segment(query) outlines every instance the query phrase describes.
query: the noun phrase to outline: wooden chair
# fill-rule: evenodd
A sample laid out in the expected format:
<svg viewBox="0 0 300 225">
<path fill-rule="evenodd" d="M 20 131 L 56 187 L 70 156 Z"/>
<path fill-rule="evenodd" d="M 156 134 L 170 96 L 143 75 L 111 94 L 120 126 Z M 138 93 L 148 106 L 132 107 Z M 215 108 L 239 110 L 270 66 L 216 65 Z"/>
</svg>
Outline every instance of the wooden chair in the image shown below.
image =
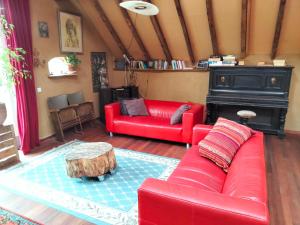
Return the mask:
<svg viewBox="0 0 300 225">
<path fill-rule="evenodd" d="M 77 105 L 70 105 L 68 104 L 67 95 L 58 95 L 60 96 L 49 97 L 48 100 L 48 107 L 50 111 L 50 113 L 54 126 L 56 133 L 57 140 L 62 141 L 64 141 L 64 130 L 68 129 L 69 128 L 74 127 L 76 133 L 77 131 L 77 127 L 78 125 L 81 133 L 82 131 L 82 126 L 80 118 L 77 113 Z"/>
<path fill-rule="evenodd" d="M 80 118 L 81 123 L 88 122 L 95 120 L 95 114 L 94 109 L 93 102 L 87 101 L 85 101 L 84 96 L 82 92 L 75 92 L 77 93 L 68 94 L 67 97 L 69 105 L 77 105 L 76 109 L 77 113 Z"/>
</svg>

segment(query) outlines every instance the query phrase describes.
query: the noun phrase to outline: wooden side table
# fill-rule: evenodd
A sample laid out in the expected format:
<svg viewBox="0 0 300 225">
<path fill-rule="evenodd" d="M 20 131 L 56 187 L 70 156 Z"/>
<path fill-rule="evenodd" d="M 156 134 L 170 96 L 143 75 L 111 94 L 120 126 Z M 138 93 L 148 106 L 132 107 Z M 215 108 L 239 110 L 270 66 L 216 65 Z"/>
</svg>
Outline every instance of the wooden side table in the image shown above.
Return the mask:
<svg viewBox="0 0 300 225">
<path fill-rule="evenodd" d="M 108 173 L 114 174 L 117 165 L 112 145 L 108 143 L 104 142 L 91 142 L 89 143 L 82 143 L 74 147 L 74 150 L 69 153 L 65 156 L 67 173 L 71 177 L 79 178 L 92 177 L 98 177 L 99 180 L 102 181 L 104 180 L 104 175 Z"/>
</svg>

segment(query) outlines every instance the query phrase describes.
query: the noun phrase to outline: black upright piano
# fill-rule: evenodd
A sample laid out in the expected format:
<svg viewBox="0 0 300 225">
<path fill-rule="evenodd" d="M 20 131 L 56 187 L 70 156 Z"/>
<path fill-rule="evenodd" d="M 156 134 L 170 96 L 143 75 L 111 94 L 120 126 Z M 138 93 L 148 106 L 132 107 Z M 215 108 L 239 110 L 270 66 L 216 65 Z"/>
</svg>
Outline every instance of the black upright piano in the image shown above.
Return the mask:
<svg viewBox="0 0 300 225">
<path fill-rule="evenodd" d="M 237 111 L 244 109 L 253 111 L 258 115 L 249 121 L 249 126 L 256 130 L 260 130 L 268 134 L 275 134 L 280 137 L 284 137 L 284 127 L 286 115 L 288 107 L 288 100 L 291 77 L 293 67 L 289 66 L 284 67 L 262 66 L 239 66 L 231 67 L 219 66 L 210 68 L 209 87 L 207 98 L 207 124 L 213 124 L 219 116 L 238 121 Z"/>
</svg>

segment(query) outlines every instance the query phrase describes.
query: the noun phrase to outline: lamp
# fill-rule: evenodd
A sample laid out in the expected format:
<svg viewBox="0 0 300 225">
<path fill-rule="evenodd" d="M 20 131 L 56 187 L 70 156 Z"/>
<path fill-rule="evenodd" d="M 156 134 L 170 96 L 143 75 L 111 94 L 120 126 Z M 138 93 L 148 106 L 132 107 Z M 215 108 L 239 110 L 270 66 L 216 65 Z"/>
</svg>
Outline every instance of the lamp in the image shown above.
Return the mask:
<svg viewBox="0 0 300 225">
<path fill-rule="evenodd" d="M 156 15 L 160 12 L 159 11 L 158 7 L 151 3 L 139 0 L 133 0 L 129 1 L 121 2 L 119 5 L 124 8 L 135 13 L 147 16 L 151 16 Z"/>
</svg>

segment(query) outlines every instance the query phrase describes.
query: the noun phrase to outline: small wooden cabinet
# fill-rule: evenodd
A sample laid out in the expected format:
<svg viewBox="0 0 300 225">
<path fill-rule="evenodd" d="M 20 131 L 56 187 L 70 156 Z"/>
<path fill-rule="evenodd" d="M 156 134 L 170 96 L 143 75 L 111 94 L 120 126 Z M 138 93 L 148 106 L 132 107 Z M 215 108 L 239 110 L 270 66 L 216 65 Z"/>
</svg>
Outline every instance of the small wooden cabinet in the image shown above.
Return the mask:
<svg viewBox="0 0 300 225">
<path fill-rule="evenodd" d="M 4 126 L 5 125 L 0 125 L 0 168 L 5 167 L 11 163 L 20 162 L 19 157 L 16 145 L 14 130 L 12 125 Z"/>
<path fill-rule="evenodd" d="M 249 125 L 254 129 L 260 130 L 270 134 L 276 134 L 281 137 L 284 136 L 284 127 L 286 115 L 288 107 L 288 100 L 291 76 L 293 67 L 288 66 L 284 67 L 254 66 L 238 66 L 234 67 L 210 67 L 209 90 L 207 97 L 207 123 L 211 124 L 215 122 L 219 116 L 238 121 L 237 110 L 246 109 L 256 112 L 257 116 L 253 120 L 249 121 Z"/>
</svg>

